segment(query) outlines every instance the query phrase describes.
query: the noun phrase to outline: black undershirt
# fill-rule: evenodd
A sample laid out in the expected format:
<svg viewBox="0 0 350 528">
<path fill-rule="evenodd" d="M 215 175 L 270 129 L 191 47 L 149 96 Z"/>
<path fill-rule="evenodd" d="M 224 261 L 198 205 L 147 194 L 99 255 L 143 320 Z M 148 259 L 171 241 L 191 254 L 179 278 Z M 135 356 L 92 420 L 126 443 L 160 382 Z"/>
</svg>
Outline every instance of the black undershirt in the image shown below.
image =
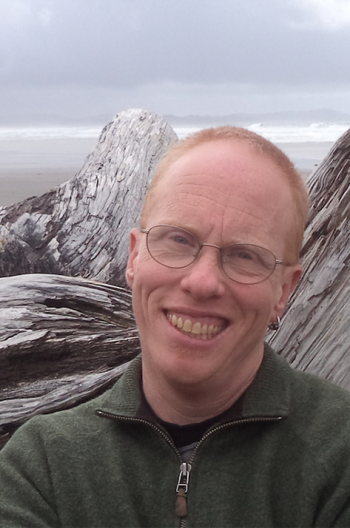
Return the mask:
<svg viewBox="0 0 350 528">
<path fill-rule="evenodd" d="M 243 395 L 228 409 L 216 416 L 201 422 L 185 425 L 180 425 L 164 421 L 156 415 L 146 399 L 144 395 L 143 396 L 144 404 L 147 406 L 148 410 L 162 427 L 168 432 L 177 448 L 180 448 L 200 441 L 202 437 L 210 427 L 219 422 L 234 420 L 241 416 Z"/>
<path fill-rule="evenodd" d="M 205 432 L 220 419 L 221 415 L 217 416 L 199 423 L 190 424 L 186 425 L 179 425 L 163 421 L 158 416 L 158 421 L 169 434 L 172 438 L 174 443 L 177 448 L 180 448 L 200 441 Z"/>
</svg>

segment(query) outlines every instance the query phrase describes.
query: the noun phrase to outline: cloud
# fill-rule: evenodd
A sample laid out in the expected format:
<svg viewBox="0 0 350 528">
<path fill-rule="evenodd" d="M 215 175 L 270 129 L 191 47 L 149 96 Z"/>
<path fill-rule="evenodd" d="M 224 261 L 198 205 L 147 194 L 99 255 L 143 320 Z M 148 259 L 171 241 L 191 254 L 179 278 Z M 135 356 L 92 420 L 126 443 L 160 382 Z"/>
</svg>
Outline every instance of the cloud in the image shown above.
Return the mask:
<svg viewBox="0 0 350 528">
<path fill-rule="evenodd" d="M 143 108 L 162 114 L 186 115 L 191 114 L 214 115 L 223 115 L 233 113 L 256 113 L 277 112 L 287 110 L 306 110 L 322 108 L 328 108 L 349 113 L 350 103 L 350 86 L 339 87 L 333 84 L 323 86 L 316 83 L 302 86 L 277 85 L 272 83 L 185 83 L 164 81 L 137 85 L 130 88 L 103 86 L 105 87 L 84 86 L 71 84 L 56 86 L 23 86 L 11 91 L 0 85 L 0 122 L 12 115 L 19 116 L 49 114 L 87 118 L 91 116 L 106 115 L 108 120 L 115 114 L 128 108 Z"/>
<path fill-rule="evenodd" d="M 11 0 L 11 2 L 5 0 L 0 3 L 0 24 L 2 36 L 4 35 L 10 40 L 24 32 L 32 31 L 37 26 L 48 27 L 52 19 L 54 12 L 52 8 L 54 0 Z"/>
<path fill-rule="evenodd" d="M 48 8 L 43 8 L 45 9 L 40 10 L 38 14 L 40 22 L 45 29 L 49 29 L 52 20 L 54 15 L 54 11 L 53 10 Z"/>
<path fill-rule="evenodd" d="M 35 69 L 38 59 L 45 51 L 45 47 L 40 51 L 40 46 L 43 40 L 42 35 L 46 33 L 46 39 L 54 14 L 52 7 L 54 0 L 13 0 L 10 2 L 6 0 L 0 3 L 0 80 L 2 84 L 7 84 L 17 77 L 20 78 L 23 72 L 25 76 L 26 69 Z"/>
<path fill-rule="evenodd" d="M 305 17 L 297 22 L 296 25 L 304 29 L 316 29 L 318 28 L 333 31 L 346 28 L 350 26 L 350 4 L 349 0 L 296 0 L 296 2 L 304 13 Z"/>
<path fill-rule="evenodd" d="M 167 112 L 189 113 L 210 110 L 215 113 L 228 113 L 240 107 L 260 104 L 263 110 L 269 104 L 278 106 L 280 101 L 290 106 L 294 101 L 283 94 L 311 94 L 296 98 L 295 104 L 303 104 L 309 96 L 312 104 L 320 90 L 330 94 L 338 88 L 344 94 L 350 87 L 350 72 L 346 50 L 350 48 L 350 32 L 344 30 L 349 20 L 350 0 L 103 0 L 0 0 L 0 111 L 22 111 L 39 112 L 44 107 L 53 112 L 95 113 L 135 106 L 143 106 Z M 336 32 L 334 24 L 342 24 Z"/>
<path fill-rule="evenodd" d="M 16 85 L 62 85 L 73 84 L 130 88 L 150 83 L 171 82 L 198 84 L 271 82 L 286 83 L 310 82 L 330 77 L 335 80 L 346 81 L 350 78 L 346 54 L 333 52 L 337 47 L 342 50 L 350 46 L 350 36 L 342 34 L 330 41 L 322 34 L 317 38 L 306 31 L 300 32 L 290 27 L 290 16 L 298 5 L 298 20 L 305 20 L 309 15 L 305 7 L 308 0 L 294 0 L 289 4 L 284 0 L 234 0 L 188 0 L 181 2 L 177 0 L 79 0 L 3 0 L 2 5 L 7 5 L 7 17 L 0 14 L 0 33 L 3 45 L 0 50 L 1 83 Z M 12 1 L 17 9 L 11 8 Z"/>
</svg>

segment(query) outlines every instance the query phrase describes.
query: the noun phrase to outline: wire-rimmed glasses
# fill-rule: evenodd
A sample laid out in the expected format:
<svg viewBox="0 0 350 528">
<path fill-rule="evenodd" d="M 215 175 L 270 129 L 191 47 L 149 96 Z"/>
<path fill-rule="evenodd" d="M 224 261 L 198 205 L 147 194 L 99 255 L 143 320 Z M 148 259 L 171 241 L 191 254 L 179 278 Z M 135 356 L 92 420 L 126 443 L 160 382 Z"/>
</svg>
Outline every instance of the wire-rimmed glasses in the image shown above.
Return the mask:
<svg viewBox="0 0 350 528">
<path fill-rule="evenodd" d="M 216 247 L 220 252 L 220 265 L 227 277 L 236 282 L 244 284 L 256 284 L 264 281 L 270 277 L 278 264 L 283 265 L 284 263 L 276 258 L 268 249 L 250 243 L 235 243 L 224 247 L 200 242 L 195 234 L 176 226 L 163 224 L 154 226 L 148 229 L 139 230 L 147 235 L 146 241 L 148 252 L 155 261 L 168 268 L 180 269 L 189 266 L 196 260 L 204 246 Z"/>
</svg>

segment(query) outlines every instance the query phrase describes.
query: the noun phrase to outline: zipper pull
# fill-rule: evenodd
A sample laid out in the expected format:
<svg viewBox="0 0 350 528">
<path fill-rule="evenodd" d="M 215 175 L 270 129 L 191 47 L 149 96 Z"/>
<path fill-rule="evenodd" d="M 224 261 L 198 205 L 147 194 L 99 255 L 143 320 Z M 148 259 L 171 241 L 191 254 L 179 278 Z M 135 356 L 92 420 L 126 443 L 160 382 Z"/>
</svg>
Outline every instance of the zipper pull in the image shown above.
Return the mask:
<svg viewBox="0 0 350 528">
<path fill-rule="evenodd" d="M 180 466 L 180 471 L 177 485 L 176 490 L 177 496 L 176 501 L 175 512 L 178 517 L 183 517 L 187 516 L 187 495 L 189 483 L 189 478 L 191 469 L 191 465 L 184 462 Z"/>
</svg>

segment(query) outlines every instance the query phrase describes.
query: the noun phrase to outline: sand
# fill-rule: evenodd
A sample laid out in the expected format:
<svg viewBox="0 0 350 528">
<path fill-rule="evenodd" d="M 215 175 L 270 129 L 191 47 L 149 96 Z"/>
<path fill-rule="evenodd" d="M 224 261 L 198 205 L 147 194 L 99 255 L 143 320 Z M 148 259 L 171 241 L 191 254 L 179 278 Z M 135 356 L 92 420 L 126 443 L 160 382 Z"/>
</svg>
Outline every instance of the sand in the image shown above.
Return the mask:
<svg viewBox="0 0 350 528">
<path fill-rule="evenodd" d="M 276 143 L 277 146 L 287 154 L 301 172 L 314 170 L 325 157 L 333 145 L 333 142 L 306 142 L 304 143 Z"/>
<path fill-rule="evenodd" d="M 85 139 L 77 138 L 55 139 L 13 139 L 0 141 L 0 206 L 5 206 L 19 202 L 31 196 L 40 196 L 51 189 L 73 177 L 81 169 L 86 157 L 93 149 L 97 142 L 98 137 Z M 278 145 L 293 161 L 306 179 L 310 173 L 323 159 L 331 147 L 333 143 L 313 143 L 284 143 Z"/>
<path fill-rule="evenodd" d="M 69 138 L 65 139 L 28 139 L 0 140 L 0 206 L 4 206 L 21 201 L 31 196 L 40 196 L 51 189 L 73 177 L 82 167 L 87 155 L 92 151 L 97 142 L 98 138 L 83 139 L 79 138 Z"/>
</svg>

